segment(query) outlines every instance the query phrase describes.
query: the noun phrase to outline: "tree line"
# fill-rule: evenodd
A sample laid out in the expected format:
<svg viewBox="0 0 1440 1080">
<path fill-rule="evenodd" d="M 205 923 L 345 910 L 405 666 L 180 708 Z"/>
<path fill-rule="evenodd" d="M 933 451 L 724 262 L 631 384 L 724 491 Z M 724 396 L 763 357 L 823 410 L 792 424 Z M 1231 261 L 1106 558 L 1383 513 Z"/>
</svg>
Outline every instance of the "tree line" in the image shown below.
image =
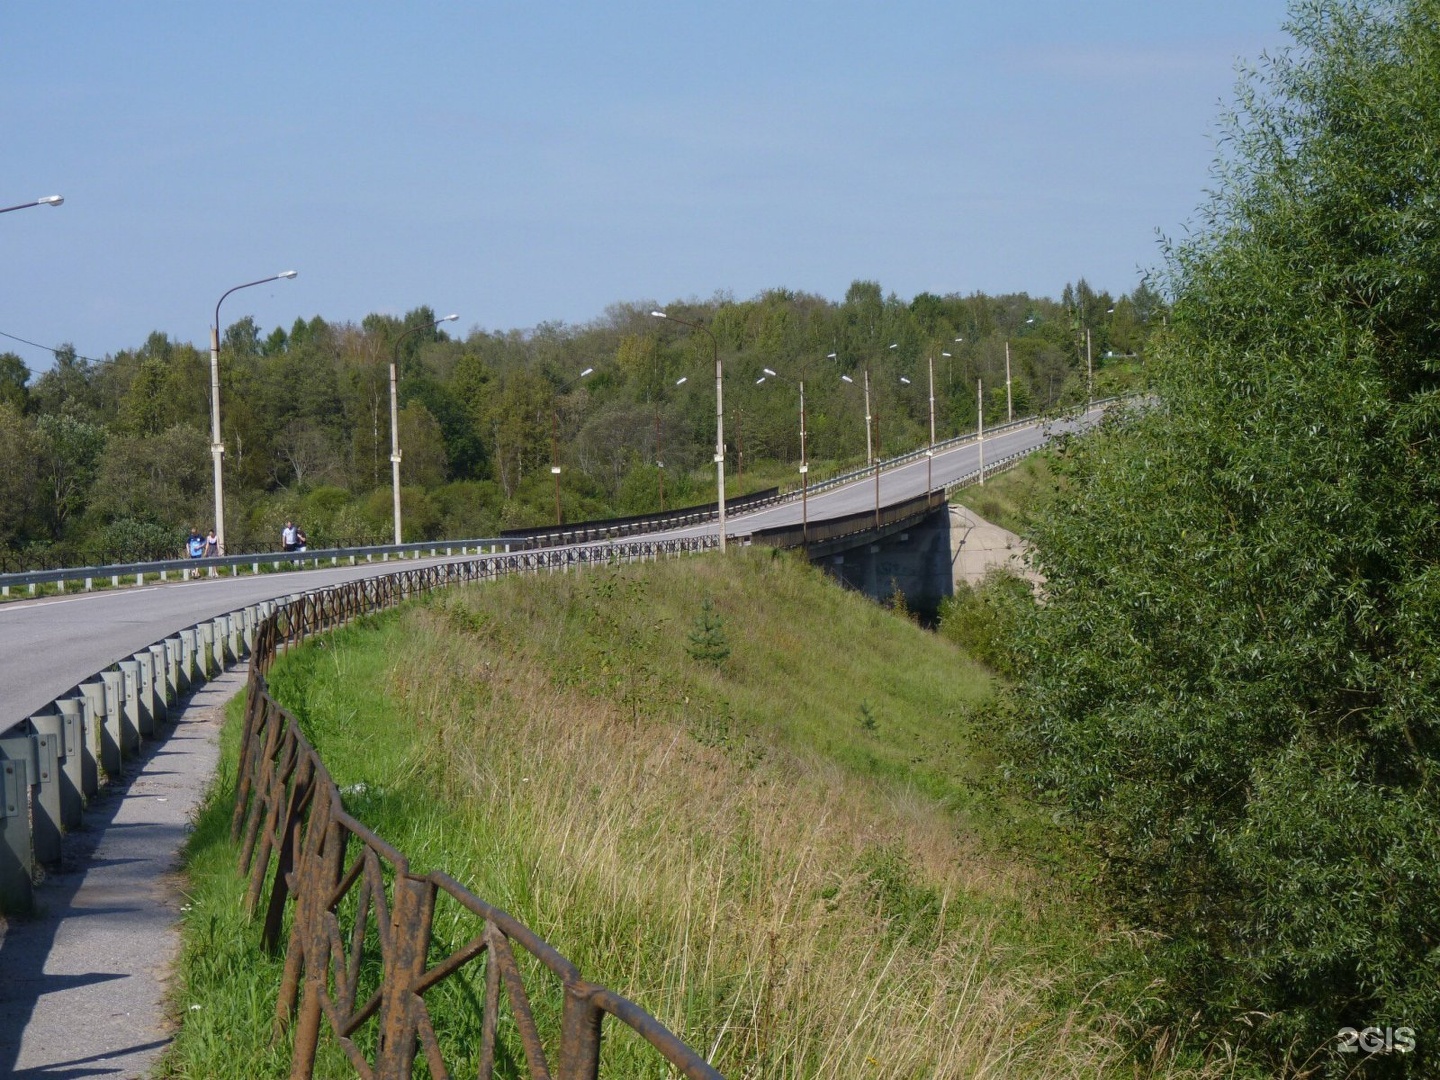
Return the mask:
<svg viewBox="0 0 1440 1080">
<path fill-rule="evenodd" d="M 708 337 L 650 316 L 654 304 L 617 304 L 588 325 L 547 323 L 526 331 L 477 331 L 456 339 L 433 327 L 435 312 L 422 306 L 400 318 L 372 313 L 357 325 L 314 318 L 265 332 L 248 316 L 223 330 L 220 359 L 227 532 L 231 552 L 273 548 L 285 519 L 301 520 L 313 544 L 378 542 L 391 537 L 389 365 L 397 359 L 405 539 L 491 536 L 503 528 L 549 523 L 555 515 L 553 464 L 560 466 L 560 509 L 566 520 L 634 513 L 713 499 L 713 366 Z M 920 295 L 906 303 L 871 281 L 855 281 L 841 303 L 778 288 L 742 302 L 725 296 L 670 305 L 672 314 L 712 329 L 726 372 L 727 454 L 737 491 L 794 480 L 800 452 L 796 389 L 807 378 L 807 449 L 817 474 L 863 461 L 866 439 L 860 388 L 868 372 L 876 435 L 884 452 L 920 445 L 928 432 L 927 359 L 934 362 L 939 436 L 975 427 L 977 379 L 984 381 L 986 423 L 1006 417 L 1005 358 L 1010 351 L 1010 402 L 1018 417 L 1082 400 L 1090 366 L 1098 389 L 1135 382 L 1150 333 L 1165 316 L 1159 295 L 1143 284 L 1124 297 L 1093 290 L 1081 279 L 1057 301 L 1025 295 Z M 156 330 L 142 345 L 91 361 L 62 346 L 37 378 L 14 352 L 0 354 L 0 558 L 7 568 L 129 560 L 177 554 L 185 531 L 212 524 L 209 354 Z"/>
</svg>

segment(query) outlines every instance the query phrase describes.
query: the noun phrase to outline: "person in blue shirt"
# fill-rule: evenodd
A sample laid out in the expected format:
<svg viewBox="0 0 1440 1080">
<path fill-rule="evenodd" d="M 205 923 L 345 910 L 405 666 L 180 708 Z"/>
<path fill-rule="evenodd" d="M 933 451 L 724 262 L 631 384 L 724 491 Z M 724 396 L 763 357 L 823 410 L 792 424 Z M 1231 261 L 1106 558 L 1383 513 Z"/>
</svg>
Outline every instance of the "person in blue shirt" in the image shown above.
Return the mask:
<svg viewBox="0 0 1440 1080">
<path fill-rule="evenodd" d="M 196 528 L 192 526 L 187 542 L 187 553 L 190 558 L 200 558 L 203 556 L 205 547 L 205 539 Z"/>
</svg>

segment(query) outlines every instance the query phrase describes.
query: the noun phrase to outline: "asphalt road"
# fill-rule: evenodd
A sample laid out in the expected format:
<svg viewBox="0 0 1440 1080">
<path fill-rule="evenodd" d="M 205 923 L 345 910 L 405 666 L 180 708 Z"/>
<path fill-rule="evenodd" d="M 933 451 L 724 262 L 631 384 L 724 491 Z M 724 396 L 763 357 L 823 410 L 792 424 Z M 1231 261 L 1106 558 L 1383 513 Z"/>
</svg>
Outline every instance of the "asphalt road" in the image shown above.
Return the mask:
<svg viewBox="0 0 1440 1080">
<path fill-rule="evenodd" d="M 0 604 L 0 731 L 40 709 L 99 670 L 187 626 L 262 600 L 441 560 L 383 562 L 254 576 L 206 578 Z M 874 480 L 869 476 L 808 499 L 810 521 L 863 511 L 875 505 Z M 984 451 L 987 462 L 1041 446 L 1053 432 L 1091 422 L 1100 414 L 1097 409 L 1083 421 L 1031 425 L 985 437 Z M 922 459 L 882 473 L 879 500 L 885 505 L 926 491 L 926 460 Z M 728 532 L 742 537 L 754 529 L 801 522 L 801 502 L 795 501 L 727 520 Z M 973 442 L 935 455 L 932 479 L 936 488 L 978 468 L 979 453 Z M 656 535 L 689 536 L 714 531 L 713 523 Z"/>
</svg>

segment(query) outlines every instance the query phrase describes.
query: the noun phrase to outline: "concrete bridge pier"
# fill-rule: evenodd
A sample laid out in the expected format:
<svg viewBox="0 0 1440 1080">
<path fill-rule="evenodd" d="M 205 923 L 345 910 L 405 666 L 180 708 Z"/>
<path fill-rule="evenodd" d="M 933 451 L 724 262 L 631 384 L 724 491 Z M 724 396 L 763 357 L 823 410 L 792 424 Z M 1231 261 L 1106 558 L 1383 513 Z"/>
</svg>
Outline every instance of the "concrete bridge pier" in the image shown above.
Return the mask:
<svg viewBox="0 0 1440 1080">
<path fill-rule="evenodd" d="M 810 559 L 845 584 L 880 602 L 889 602 L 902 596 L 906 607 L 923 617 L 934 618 L 942 601 L 953 594 L 951 562 L 950 519 L 947 507 L 943 506 L 898 528 L 869 532 L 810 547 Z"/>
</svg>

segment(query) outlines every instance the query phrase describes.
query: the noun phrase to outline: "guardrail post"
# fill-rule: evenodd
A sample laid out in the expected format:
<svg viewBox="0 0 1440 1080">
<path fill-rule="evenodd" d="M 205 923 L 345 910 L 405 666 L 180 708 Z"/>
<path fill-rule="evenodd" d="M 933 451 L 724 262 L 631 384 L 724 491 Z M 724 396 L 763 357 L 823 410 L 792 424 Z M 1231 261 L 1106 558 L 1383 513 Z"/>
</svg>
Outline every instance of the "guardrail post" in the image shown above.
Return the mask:
<svg viewBox="0 0 1440 1080">
<path fill-rule="evenodd" d="M 104 717 L 101 727 L 101 765 L 109 777 L 119 777 L 122 771 L 126 744 L 124 705 L 125 691 L 125 681 L 121 670 L 101 672 L 100 677 L 104 690 Z"/>
<path fill-rule="evenodd" d="M 122 676 L 121 717 L 120 735 L 122 753 L 127 756 L 138 754 L 141 743 L 141 734 L 149 725 L 148 717 L 142 722 L 141 676 L 138 661 L 132 660 L 121 660 L 117 665 Z"/>
<path fill-rule="evenodd" d="M 166 646 L 161 642 L 150 645 L 146 651 L 151 658 L 151 670 L 153 677 L 153 712 L 157 727 L 161 721 L 169 719 L 169 707 L 175 700 L 174 686 L 170 681 L 168 671 L 168 660 Z"/>
<path fill-rule="evenodd" d="M 182 664 L 192 692 L 205 682 L 205 677 L 199 627 L 191 627 L 180 631 L 182 646 Z"/>
<path fill-rule="evenodd" d="M 152 650 L 157 650 L 157 662 L 163 664 L 163 683 L 167 706 L 177 705 L 181 696 L 179 681 L 179 655 L 172 638 L 166 638 L 152 646 Z"/>
<path fill-rule="evenodd" d="M 154 737 L 163 717 L 163 706 L 159 706 L 155 680 L 154 657 L 147 649 L 133 655 L 132 659 L 138 666 L 139 683 L 138 690 L 140 707 L 137 712 L 138 729 L 142 737 Z"/>
<path fill-rule="evenodd" d="M 26 803 L 29 788 L 27 761 L 0 757 L 0 907 L 7 912 L 25 911 L 33 906 L 33 866 L 28 807 Z"/>
<path fill-rule="evenodd" d="M 237 665 L 243 658 L 243 642 L 241 630 L 241 622 L 242 616 L 240 612 L 232 612 L 223 616 L 226 632 L 226 652 L 228 656 L 228 662 L 230 666 Z"/>
<path fill-rule="evenodd" d="M 244 630 L 245 652 L 247 657 L 253 653 L 256 633 L 260 620 L 259 609 L 255 604 L 244 608 Z"/>
<path fill-rule="evenodd" d="M 61 853 L 61 816 L 56 754 L 58 735 L 54 730 L 56 725 L 45 725 L 45 733 L 0 740 L 0 747 L 10 758 L 26 757 L 31 783 L 31 844 L 34 861 L 41 864 L 59 863 Z M 35 722 L 44 718 L 31 717 L 32 726 L 40 728 Z"/>
<path fill-rule="evenodd" d="M 60 784 L 62 824 L 68 832 L 80 826 L 84 793 L 84 756 L 82 746 L 85 707 L 82 698 L 67 698 L 55 701 L 59 713 L 61 768 Z"/>
<path fill-rule="evenodd" d="M 213 621 L 200 624 L 198 628 L 199 642 L 197 651 L 199 664 L 207 680 L 219 672 L 212 672 L 212 667 L 216 666 L 216 640 L 215 627 Z"/>
<path fill-rule="evenodd" d="M 169 676 L 174 682 L 177 701 L 185 697 L 189 691 L 189 673 L 184 661 L 185 653 L 182 638 L 178 635 L 173 635 L 165 639 L 168 652 Z"/>
<path fill-rule="evenodd" d="M 103 681 L 92 678 L 77 688 L 84 706 L 82 713 L 82 791 L 88 800 L 97 794 L 98 788 L 98 777 L 102 751 L 106 693 Z"/>
</svg>

